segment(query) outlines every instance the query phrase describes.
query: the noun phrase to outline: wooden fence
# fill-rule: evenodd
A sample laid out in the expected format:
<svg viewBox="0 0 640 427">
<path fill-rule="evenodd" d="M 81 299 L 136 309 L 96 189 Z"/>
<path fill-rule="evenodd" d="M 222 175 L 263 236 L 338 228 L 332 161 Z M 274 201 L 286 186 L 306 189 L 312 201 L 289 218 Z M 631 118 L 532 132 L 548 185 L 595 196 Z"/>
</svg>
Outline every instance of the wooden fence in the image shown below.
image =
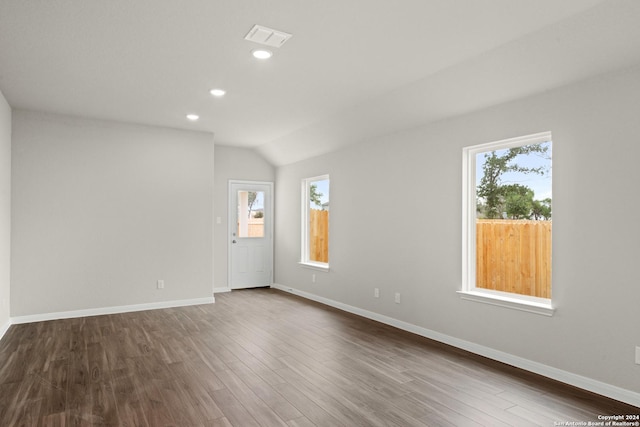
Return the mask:
<svg viewBox="0 0 640 427">
<path fill-rule="evenodd" d="M 238 222 L 237 229 L 237 235 L 240 237 L 264 237 L 264 218 L 252 218 L 248 220 L 247 231 L 247 235 L 243 236 L 240 229 L 240 225 Z"/>
<path fill-rule="evenodd" d="M 551 221 L 503 220 L 489 220 L 479 219 L 476 223 L 476 287 L 546 298 L 551 298 L 551 237 L 552 225 Z"/>
<path fill-rule="evenodd" d="M 310 209 L 309 246 L 309 257 L 311 261 L 328 263 L 328 251 L 329 211 L 323 210 Z"/>
</svg>

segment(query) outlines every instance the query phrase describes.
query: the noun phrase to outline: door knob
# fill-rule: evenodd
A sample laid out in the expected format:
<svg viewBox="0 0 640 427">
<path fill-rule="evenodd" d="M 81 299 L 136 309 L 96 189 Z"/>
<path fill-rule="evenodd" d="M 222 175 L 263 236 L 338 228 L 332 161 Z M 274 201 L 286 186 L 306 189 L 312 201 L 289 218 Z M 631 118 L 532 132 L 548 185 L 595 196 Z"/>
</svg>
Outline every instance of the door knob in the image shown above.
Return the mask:
<svg viewBox="0 0 640 427">
<path fill-rule="evenodd" d="M 232 240 L 232 243 L 235 243 L 233 244 L 237 243 L 236 240 Z"/>
</svg>

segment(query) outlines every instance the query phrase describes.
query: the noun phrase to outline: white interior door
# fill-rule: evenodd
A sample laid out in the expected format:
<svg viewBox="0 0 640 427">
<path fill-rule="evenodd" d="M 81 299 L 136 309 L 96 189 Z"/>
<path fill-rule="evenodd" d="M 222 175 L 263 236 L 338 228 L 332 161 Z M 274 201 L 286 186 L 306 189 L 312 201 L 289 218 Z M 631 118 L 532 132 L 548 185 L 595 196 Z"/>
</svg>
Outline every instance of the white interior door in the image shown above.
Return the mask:
<svg viewBox="0 0 640 427">
<path fill-rule="evenodd" d="M 229 285 L 231 289 L 237 289 L 268 286 L 272 284 L 273 256 L 273 183 L 269 182 L 241 181 L 230 180 L 229 185 Z"/>
</svg>

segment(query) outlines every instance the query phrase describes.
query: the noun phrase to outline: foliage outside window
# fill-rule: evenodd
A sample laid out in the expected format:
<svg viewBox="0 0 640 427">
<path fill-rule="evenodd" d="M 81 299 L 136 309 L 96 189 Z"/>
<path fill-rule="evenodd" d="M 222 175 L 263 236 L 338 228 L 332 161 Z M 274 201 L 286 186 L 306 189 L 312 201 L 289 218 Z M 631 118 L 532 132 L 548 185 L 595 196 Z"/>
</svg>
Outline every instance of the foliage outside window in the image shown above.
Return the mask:
<svg viewBox="0 0 640 427">
<path fill-rule="evenodd" d="M 551 134 L 547 132 L 539 134 L 468 147 L 463 150 L 464 181 L 463 242 L 463 284 L 462 293 L 542 307 L 551 308 L 551 242 L 552 220 L 551 167 Z"/>
<path fill-rule="evenodd" d="M 329 260 L 329 175 L 322 176 L 305 179 L 302 183 L 302 236 L 301 263 L 321 268 L 328 268 Z"/>
</svg>

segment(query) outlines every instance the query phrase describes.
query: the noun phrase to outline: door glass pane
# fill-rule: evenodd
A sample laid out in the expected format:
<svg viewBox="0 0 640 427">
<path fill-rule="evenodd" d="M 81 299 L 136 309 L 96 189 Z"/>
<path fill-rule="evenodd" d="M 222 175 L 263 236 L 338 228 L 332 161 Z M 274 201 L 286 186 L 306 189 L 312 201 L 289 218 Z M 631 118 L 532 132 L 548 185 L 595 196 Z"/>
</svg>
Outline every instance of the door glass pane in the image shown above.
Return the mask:
<svg viewBox="0 0 640 427">
<path fill-rule="evenodd" d="M 264 204 L 264 191 L 255 191 L 239 190 L 237 197 L 238 204 L 237 209 L 237 221 L 238 227 L 237 235 L 241 238 L 260 238 L 264 237 L 264 217 L 265 213 Z"/>
<path fill-rule="evenodd" d="M 329 200 L 329 179 L 322 179 L 324 180 L 312 181 L 309 184 L 309 261 L 328 263 L 328 235 L 329 209 L 330 205 Z"/>
</svg>

